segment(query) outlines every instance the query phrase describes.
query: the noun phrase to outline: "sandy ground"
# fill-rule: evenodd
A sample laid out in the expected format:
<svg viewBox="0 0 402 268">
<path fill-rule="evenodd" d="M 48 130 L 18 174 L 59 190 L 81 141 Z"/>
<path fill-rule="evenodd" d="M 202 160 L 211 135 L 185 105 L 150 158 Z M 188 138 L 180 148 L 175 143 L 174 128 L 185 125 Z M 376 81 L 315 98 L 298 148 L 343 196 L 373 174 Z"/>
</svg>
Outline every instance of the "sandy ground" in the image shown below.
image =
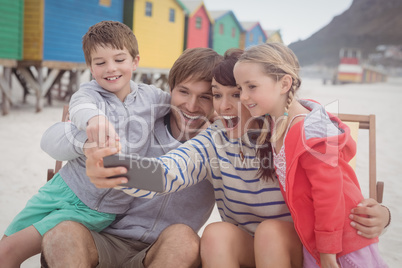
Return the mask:
<svg viewBox="0 0 402 268">
<path fill-rule="evenodd" d="M 398 138 L 402 132 L 402 124 L 398 117 L 402 112 L 402 80 L 392 79 L 386 83 L 358 85 L 323 85 L 321 81 L 305 78 L 299 93 L 300 97 L 316 99 L 323 104 L 332 112 L 364 114 L 376 114 L 377 122 L 377 178 L 385 182 L 384 203 L 392 210 L 392 223 L 388 231 L 380 239 L 380 252 L 390 267 L 395 268 L 402 267 L 402 208 L 398 203 L 401 196 L 402 182 L 397 167 L 402 164 L 402 139 Z M 41 113 L 35 113 L 33 97 L 28 98 L 28 104 L 22 104 L 17 96 L 17 102 L 12 108 L 9 115 L 0 117 L 0 214 L 0 236 L 2 234 L 15 215 L 22 209 L 27 201 L 46 182 L 46 173 L 48 168 L 53 168 L 55 161 L 41 151 L 39 144 L 43 132 L 52 124 L 60 120 L 63 103 L 56 103 L 51 107 L 45 107 Z M 359 139 L 356 171 L 361 182 L 364 195 L 368 197 L 368 160 L 367 133 L 362 132 Z M 39 257 L 35 256 L 26 261 L 22 266 L 23 268 L 40 267 Z M 215 210 L 209 222 L 221 220 Z M 20 93 L 20 89 L 15 89 L 15 97 Z"/>
</svg>

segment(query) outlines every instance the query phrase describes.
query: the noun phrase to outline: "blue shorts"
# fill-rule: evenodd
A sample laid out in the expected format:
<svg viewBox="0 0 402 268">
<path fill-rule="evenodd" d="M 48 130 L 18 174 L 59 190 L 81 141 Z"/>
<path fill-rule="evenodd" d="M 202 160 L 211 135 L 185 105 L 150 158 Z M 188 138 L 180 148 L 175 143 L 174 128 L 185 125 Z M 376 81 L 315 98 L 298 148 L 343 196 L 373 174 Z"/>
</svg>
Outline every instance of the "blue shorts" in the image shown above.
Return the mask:
<svg viewBox="0 0 402 268">
<path fill-rule="evenodd" d="M 380 256 L 378 247 L 378 243 L 374 243 L 361 249 L 342 256 L 337 259 L 339 263 L 341 268 L 388 268 L 388 266 Z M 303 247 L 304 262 L 303 265 L 304 268 L 319 268 L 313 256 Z"/>
<path fill-rule="evenodd" d="M 81 223 L 91 230 L 99 232 L 111 224 L 115 220 L 116 214 L 102 213 L 91 209 L 83 203 L 67 185 L 58 173 L 40 189 L 38 193 L 31 198 L 27 203 L 25 207 L 13 220 L 7 229 L 4 234 L 9 236 L 32 225 L 35 227 L 42 236 L 48 231 L 63 221 L 72 221 Z"/>
</svg>

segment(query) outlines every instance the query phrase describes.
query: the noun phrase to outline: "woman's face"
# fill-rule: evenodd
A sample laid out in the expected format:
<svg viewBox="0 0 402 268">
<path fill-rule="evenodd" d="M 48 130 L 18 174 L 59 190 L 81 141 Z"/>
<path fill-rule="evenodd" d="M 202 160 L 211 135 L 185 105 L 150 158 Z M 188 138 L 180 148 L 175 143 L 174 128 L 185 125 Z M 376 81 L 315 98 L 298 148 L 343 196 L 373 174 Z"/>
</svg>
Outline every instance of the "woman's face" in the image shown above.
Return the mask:
<svg viewBox="0 0 402 268">
<path fill-rule="evenodd" d="M 214 79 L 213 78 L 212 82 L 213 106 L 215 111 L 218 115 L 219 119 L 221 119 L 225 127 L 228 134 L 229 138 L 236 139 L 242 136 L 247 130 L 252 128 L 256 128 L 257 126 L 250 114 L 250 112 L 241 104 L 240 99 L 240 90 L 236 87 L 228 86 L 224 86 L 219 83 Z"/>
</svg>

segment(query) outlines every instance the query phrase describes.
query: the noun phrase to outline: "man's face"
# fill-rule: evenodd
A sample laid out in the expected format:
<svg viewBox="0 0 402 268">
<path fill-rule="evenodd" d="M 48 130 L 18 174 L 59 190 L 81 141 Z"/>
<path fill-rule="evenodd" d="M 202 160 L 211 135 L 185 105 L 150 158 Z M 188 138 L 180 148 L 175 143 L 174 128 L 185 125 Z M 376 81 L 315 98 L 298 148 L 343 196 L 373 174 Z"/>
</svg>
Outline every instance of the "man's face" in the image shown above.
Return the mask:
<svg viewBox="0 0 402 268">
<path fill-rule="evenodd" d="M 170 122 L 173 136 L 177 139 L 181 141 L 187 140 L 197 135 L 200 129 L 203 129 L 208 126 L 209 120 L 212 116 L 213 112 L 213 108 L 211 87 L 211 83 L 206 81 L 194 81 L 188 79 L 183 82 L 175 86 L 171 91 L 171 117 Z"/>
</svg>

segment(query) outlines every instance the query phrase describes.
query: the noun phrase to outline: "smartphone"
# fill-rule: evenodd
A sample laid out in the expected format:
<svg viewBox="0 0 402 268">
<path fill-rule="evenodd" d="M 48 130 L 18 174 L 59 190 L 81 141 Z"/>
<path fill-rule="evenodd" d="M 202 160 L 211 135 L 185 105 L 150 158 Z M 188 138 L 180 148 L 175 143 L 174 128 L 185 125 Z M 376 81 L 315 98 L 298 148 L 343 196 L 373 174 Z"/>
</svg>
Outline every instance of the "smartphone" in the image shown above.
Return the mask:
<svg viewBox="0 0 402 268">
<path fill-rule="evenodd" d="M 164 169 L 162 163 L 154 158 L 141 158 L 129 155 L 121 154 L 115 154 L 103 158 L 104 167 L 116 167 L 121 166 L 125 167 L 129 171 L 125 174 L 119 175 L 110 177 L 110 178 L 121 177 L 125 177 L 128 179 L 127 183 L 120 185 L 123 186 L 157 192 L 164 192 Z"/>
</svg>

